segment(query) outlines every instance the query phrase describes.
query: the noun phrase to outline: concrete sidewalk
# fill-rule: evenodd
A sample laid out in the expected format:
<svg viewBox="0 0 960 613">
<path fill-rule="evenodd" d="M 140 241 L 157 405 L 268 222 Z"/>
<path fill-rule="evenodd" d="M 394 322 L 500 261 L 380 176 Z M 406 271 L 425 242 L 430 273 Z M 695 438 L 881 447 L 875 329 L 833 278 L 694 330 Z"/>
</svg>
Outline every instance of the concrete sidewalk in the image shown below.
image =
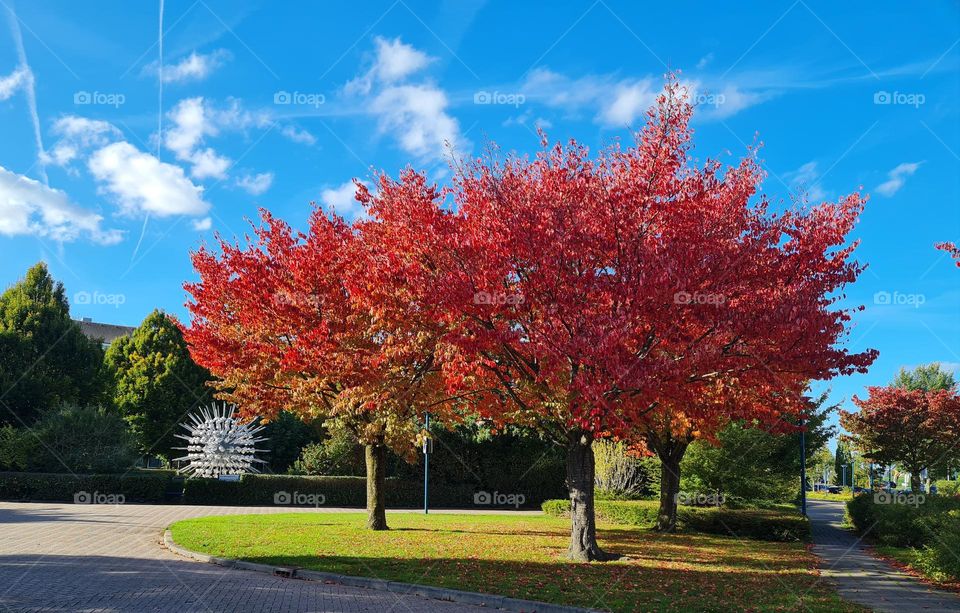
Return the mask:
<svg viewBox="0 0 960 613">
<path fill-rule="evenodd" d="M 871 555 L 866 549 L 866 545 L 857 534 L 842 527 L 844 517 L 845 503 L 829 501 L 811 500 L 807 503 L 814 545 L 812 550 L 822 559 L 821 570 L 824 579 L 833 583 L 843 598 L 879 611 L 904 612 L 920 611 L 929 612 L 960 611 L 960 595 L 932 588 Z"/>
</svg>

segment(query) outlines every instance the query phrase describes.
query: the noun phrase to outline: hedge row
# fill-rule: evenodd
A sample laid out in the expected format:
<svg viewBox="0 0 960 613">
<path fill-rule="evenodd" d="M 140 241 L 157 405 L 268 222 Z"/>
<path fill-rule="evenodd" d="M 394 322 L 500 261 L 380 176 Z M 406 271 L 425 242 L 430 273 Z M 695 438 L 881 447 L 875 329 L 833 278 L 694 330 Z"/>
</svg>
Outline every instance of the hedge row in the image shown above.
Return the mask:
<svg viewBox="0 0 960 613">
<path fill-rule="evenodd" d="M 325 506 L 364 507 L 366 503 L 366 482 L 364 477 L 342 476 L 243 475 L 239 481 L 232 482 L 195 478 L 173 481 L 173 471 L 134 471 L 125 475 L 83 475 L 0 472 L 0 499 L 73 502 L 77 493 L 109 495 L 123 494 L 123 502 L 154 502 L 175 501 L 182 486 L 182 502 L 188 504 L 261 506 L 279 504 L 294 506 L 312 506 L 319 503 Z M 535 495 L 509 498 L 489 491 L 485 497 L 480 489 L 468 484 L 449 485 L 431 483 L 429 500 L 432 507 L 465 508 L 537 508 L 542 500 Z M 389 508 L 417 508 L 423 505 L 423 483 L 388 478 L 386 484 L 386 501 Z"/>
<path fill-rule="evenodd" d="M 184 482 L 183 502 L 190 504 L 261 506 L 279 504 L 294 506 L 313 506 L 317 504 L 333 507 L 363 507 L 366 503 L 366 481 L 364 477 L 347 476 L 249 475 L 242 475 L 240 481 L 228 482 L 205 479 L 189 479 Z M 522 500 L 502 495 L 494 496 L 495 492 L 485 492 L 467 484 L 448 485 L 431 483 L 429 495 L 430 506 L 438 508 L 537 508 L 542 500 L 524 496 Z M 420 508 L 423 504 L 423 484 L 392 478 L 387 478 L 385 495 L 387 506 L 395 508 Z"/>
<path fill-rule="evenodd" d="M 888 498 L 876 498 L 870 494 L 861 494 L 847 504 L 847 518 L 857 531 L 866 533 L 874 540 L 882 544 L 897 547 L 913 547 L 917 552 L 915 565 L 925 574 L 939 581 L 955 581 L 960 579 L 960 560 L 956 552 L 960 551 L 960 497 L 933 495 L 911 498 L 905 495 L 898 499 Z"/>
<path fill-rule="evenodd" d="M 796 512 L 771 509 L 733 509 L 721 507 L 693 507 L 681 506 L 678 510 L 678 530 L 686 532 L 697 532 L 776 541 L 804 541 L 809 539 L 810 529 L 808 520 Z M 617 524 L 638 526 L 651 528 L 657 523 L 658 501 L 597 501 L 595 503 L 597 518 Z M 545 513 L 556 516 L 569 516 L 570 500 L 550 500 L 543 503 L 542 508 Z"/>
<path fill-rule="evenodd" d="M 56 501 L 67 502 L 158 502 L 164 500 L 170 487 L 173 474 L 171 471 L 134 471 L 127 474 L 111 474 L 77 475 L 50 473 L 8 472 L 0 473 L 0 499 L 9 500 Z"/>
</svg>

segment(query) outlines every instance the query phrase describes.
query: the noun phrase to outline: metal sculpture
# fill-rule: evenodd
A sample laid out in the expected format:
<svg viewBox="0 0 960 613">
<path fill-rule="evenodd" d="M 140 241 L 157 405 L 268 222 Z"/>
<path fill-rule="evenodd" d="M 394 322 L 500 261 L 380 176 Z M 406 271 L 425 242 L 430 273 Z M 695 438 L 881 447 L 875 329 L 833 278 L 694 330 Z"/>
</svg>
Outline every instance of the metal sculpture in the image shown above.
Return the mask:
<svg viewBox="0 0 960 613">
<path fill-rule="evenodd" d="M 256 443 L 266 440 L 254 436 L 264 428 L 255 420 L 248 423 L 242 423 L 235 417 L 236 407 L 225 403 L 220 407 L 214 403 L 209 407 L 201 407 L 199 414 L 195 413 L 189 416 L 189 421 L 180 424 L 189 434 L 177 434 L 176 436 L 187 441 L 187 446 L 176 448 L 187 451 L 187 455 L 176 459 L 188 461 L 187 466 L 180 468 L 179 472 L 187 474 L 192 477 L 218 478 L 224 475 L 238 475 L 246 473 L 258 473 L 256 464 L 266 464 L 265 460 L 257 458 L 254 454 L 264 451 L 255 447 Z"/>
</svg>

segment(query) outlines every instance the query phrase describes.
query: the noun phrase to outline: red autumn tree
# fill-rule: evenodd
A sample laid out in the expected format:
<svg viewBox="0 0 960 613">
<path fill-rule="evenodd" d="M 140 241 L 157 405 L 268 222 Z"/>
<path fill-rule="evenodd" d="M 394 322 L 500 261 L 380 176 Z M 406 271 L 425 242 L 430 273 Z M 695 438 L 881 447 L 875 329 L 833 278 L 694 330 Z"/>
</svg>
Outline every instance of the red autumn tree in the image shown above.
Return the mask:
<svg viewBox="0 0 960 613">
<path fill-rule="evenodd" d="M 947 252 L 954 260 L 956 265 L 960 268 L 960 249 L 954 243 L 950 242 L 943 242 L 935 245 L 936 249 L 938 249 Z"/>
<path fill-rule="evenodd" d="M 680 85 L 671 79 L 635 144 L 628 148 L 612 147 L 593 159 L 576 143 L 543 151 L 534 159 L 488 157 L 458 169 L 450 194 L 429 187 L 423 175 L 407 171 L 396 181 L 381 176 L 375 195 L 362 189 L 360 196 L 375 219 L 389 227 L 417 309 L 443 324 L 444 370 L 449 388 L 481 394 L 480 412 L 493 419 L 534 425 L 566 448 L 572 520 L 569 557 L 580 561 L 609 559 L 595 539 L 593 439 L 604 436 L 635 437 L 653 424 L 664 424 L 671 435 L 693 423 L 716 428 L 733 417 L 773 417 L 792 410 L 791 396 L 803 388 L 799 382 L 864 369 L 876 353 L 850 354 L 833 346 L 846 335 L 849 313 L 833 309 L 830 294 L 855 279 L 862 267 L 848 260 L 853 246 L 842 246 L 863 204 L 856 194 L 836 203 L 775 215 L 762 197 L 751 203 L 762 175 L 752 155 L 730 169 L 713 160 L 694 168 L 689 158 L 691 108 Z"/>
<path fill-rule="evenodd" d="M 911 487 L 914 492 L 921 490 L 920 474 L 923 470 L 945 466 L 960 461 L 960 450 L 956 447 L 960 436 L 960 396 L 955 389 L 943 390 L 912 390 L 899 387 L 868 387 L 868 397 L 863 400 L 854 396 L 854 403 L 860 408 L 859 412 L 841 412 L 841 425 L 852 434 L 853 443 L 868 457 L 881 464 L 899 463 L 911 473 Z"/>
<path fill-rule="evenodd" d="M 282 409 L 340 422 L 366 447 L 368 528 L 387 529 L 385 513 L 385 455 L 388 447 L 405 456 L 415 455 L 416 412 L 435 403 L 437 391 L 433 336 L 409 324 L 399 331 L 394 322 L 379 317 L 365 293 L 368 288 L 366 276 L 376 273 L 377 262 L 365 244 L 365 234 L 316 208 L 311 217 L 307 233 L 300 233 L 263 211 L 263 222 L 246 248 L 221 241 L 219 255 L 204 248 L 192 256 L 201 281 L 185 285 L 194 300 L 187 305 L 192 315 L 191 326 L 183 330 L 195 360 L 218 376 L 219 397 L 235 402 L 246 415 L 274 416 Z M 376 288 L 379 299 L 389 295 L 381 288 Z"/>
</svg>

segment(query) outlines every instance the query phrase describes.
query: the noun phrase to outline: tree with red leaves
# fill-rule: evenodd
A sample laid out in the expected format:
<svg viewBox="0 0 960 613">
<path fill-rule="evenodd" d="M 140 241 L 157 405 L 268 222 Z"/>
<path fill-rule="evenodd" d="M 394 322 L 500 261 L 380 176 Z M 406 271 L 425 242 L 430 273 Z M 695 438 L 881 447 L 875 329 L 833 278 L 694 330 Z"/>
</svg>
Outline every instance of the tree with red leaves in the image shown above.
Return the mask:
<svg viewBox="0 0 960 613">
<path fill-rule="evenodd" d="M 370 284 L 371 280 L 389 277 L 388 262 L 376 259 L 377 249 L 368 248 L 368 236 L 378 234 L 374 223 L 356 229 L 316 208 L 306 233 L 298 233 L 264 211 L 262 223 L 246 248 L 220 241 L 220 255 L 203 248 L 191 258 L 201 281 L 185 285 L 194 300 L 187 305 L 192 315 L 191 326 L 183 329 L 194 359 L 216 375 L 219 397 L 237 404 L 245 415 L 275 416 L 281 409 L 336 421 L 351 430 L 366 449 L 368 528 L 387 530 L 385 511 L 385 454 L 388 447 L 408 458 L 415 456 L 416 414 L 425 408 L 435 406 L 439 391 L 434 355 L 435 339 L 428 326 L 417 328 L 411 316 L 398 328 L 397 320 L 380 314 L 397 312 L 379 305 L 396 304 L 386 285 Z"/>
<path fill-rule="evenodd" d="M 868 387 L 868 397 L 863 400 L 854 396 L 854 403 L 860 408 L 860 412 L 841 412 L 841 425 L 852 434 L 853 442 L 867 457 L 880 464 L 900 464 L 911 473 L 911 488 L 915 493 L 921 489 L 921 472 L 925 469 L 933 469 L 960 461 L 960 449 L 956 446 L 960 436 L 960 396 L 955 389 L 941 390 L 908 389 L 892 387 Z"/>
<path fill-rule="evenodd" d="M 752 154 L 730 169 L 713 160 L 695 168 L 689 160 L 691 107 L 679 82 L 671 79 L 633 147 L 612 147 L 591 160 L 587 149 L 575 143 L 543 151 L 534 159 L 489 156 L 457 169 L 453 187 L 446 191 L 430 187 L 422 174 L 407 171 L 396 181 L 381 176 L 374 194 L 362 189 L 358 197 L 376 220 L 388 226 L 417 311 L 443 323 L 443 368 L 449 389 L 475 393 L 481 413 L 495 421 L 533 425 L 565 447 L 572 516 L 569 558 L 582 561 L 610 559 L 595 540 L 593 441 L 599 437 L 639 438 L 655 426 L 671 437 L 720 427 L 730 418 L 773 420 L 798 411 L 805 381 L 865 370 L 877 352 L 851 354 L 835 346 L 848 333 L 849 312 L 831 309 L 837 290 L 856 279 L 863 266 L 848 260 L 854 246 L 843 246 L 864 202 L 857 194 L 835 203 L 774 215 L 763 197 L 751 204 L 762 175 Z M 651 445 L 664 457 L 661 444 Z"/>
<path fill-rule="evenodd" d="M 954 243 L 950 242 L 943 242 L 935 245 L 936 249 L 944 251 L 948 253 L 954 260 L 957 267 L 960 267 L 960 249 Z"/>
</svg>

